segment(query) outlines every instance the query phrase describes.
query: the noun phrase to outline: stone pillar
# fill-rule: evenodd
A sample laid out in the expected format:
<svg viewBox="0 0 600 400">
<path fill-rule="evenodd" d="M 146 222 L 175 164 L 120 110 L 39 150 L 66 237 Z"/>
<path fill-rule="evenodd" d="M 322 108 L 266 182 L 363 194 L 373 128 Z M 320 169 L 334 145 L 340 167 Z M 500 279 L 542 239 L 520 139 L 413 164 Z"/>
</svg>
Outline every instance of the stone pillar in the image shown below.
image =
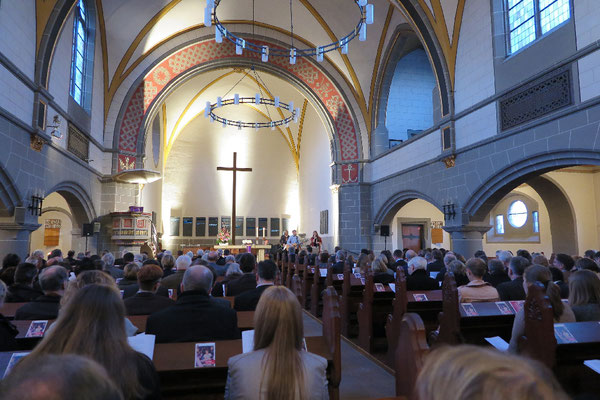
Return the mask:
<svg viewBox="0 0 600 400">
<path fill-rule="evenodd" d="M 376 130 L 372 131 L 371 140 L 371 157 L 375 157 L 389 149 L 389 133 L 384 121 L 379 121 Z"/>
<path fill-rule="evenodd" d="M 457 226 L 444 226 L 443 229 L 450 234 L 452 251 L 456 252 L 462 255 L 467 259 L 473 256 L 476 251 L 483 249 L 483 235 L 489 231 L 492 227 L 489 225 L 459 225 Z"/>
<path fill-rule="evenodd" d="M 370 213 L 371 209 L 371 202 L 370 185 L 358 184 L 340 185 L 339 192 L 339 245 L 344 249 L 359 253 L 361 248 L 371 248 L 372 220 Z"/>
<path fill-rule="evenodd" d="M 14 211 L 14 216 L 7 218 L 0 219 L 0 254 L 15 253 L 19 255 L 23 261 L 29 253 L 30 239 L 31 233 L 41 227 L 37 220 L 37 216 L 33 216 L 23 207 L 17 207 Z"/>
</svg>

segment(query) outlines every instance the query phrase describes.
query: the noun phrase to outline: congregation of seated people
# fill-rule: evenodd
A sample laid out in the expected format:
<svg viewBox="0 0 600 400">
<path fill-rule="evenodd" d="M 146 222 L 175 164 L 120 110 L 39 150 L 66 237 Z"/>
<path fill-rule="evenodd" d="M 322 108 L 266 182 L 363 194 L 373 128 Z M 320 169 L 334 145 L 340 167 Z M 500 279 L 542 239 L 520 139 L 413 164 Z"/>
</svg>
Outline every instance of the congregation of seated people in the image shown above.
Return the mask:
<svg viewBox="0 0 600 400">
<path fill-rule="evenodd" d="M 301 306 L 293 293 L 277 283 L 281 280 L 278 265 L 270 259 L 259 262 L 249 253 L 234 255 L 211 251 L 173 255 L 166 250 L 153 259 L 144 254 L 127 253 L 117 260 L 109 251 L 99 255 L 69 253 L 65 258 L 59 249 L 45 256 L 41 251 L 34 252 L 23 261 L 15 254 L 5 255 L 0 273 L 0 307 L 4 302 L 25 303 L 15 311 L 14 320 L 55 320 L 39 343 L 0 383 L 0 397 L 8 399 L 27 398 L 50 398 L 39 391 L 51 381 L 54 398 L 65 398 L 64 393 L 71 391 L 70 398 L 153 399 L 161 397 L 159 378 L 152 361 L 129 346 L 126 338 L 140 332 L 128 316 L 147 315 L 145 333 L 155 335 L 157 343 L 192 342 L 241 339 L 236 312 L 254 311 L 254 351 L 229 358 L 225 398 L 310 399 L 328 398 L 326 371 L 327 361 L 302 349 L 303 327 Z M 374 283 L 395 283 L 396 273 L 405 273 L 408 291 L 439 290 L 446 274 L 453 274 L 461 303 L 525 300 L 531 285 L 541 285 L 552 304 L 554 322 L 600 321 L 600 252 L 586 252 L 584 258 L 555 253 L 548 259 L 540 253 L 499 251 L 490 260 L 482 250 L 466 260 L 463 255 L 442 249 L 424 250 L 399 249 L 378 254 L 366 249 L 356 256 L 337 248 L 331 255 L 324 250 L 318 254 L 304 251 L 297 254 L 298 260 L 320 268 L 332 268 L 333 273 L 343 273 L 348 266 L 355 273 L 372 273 Z M 456 346 L 431 352 L 417 381 L 416 396 L 420 399 L 455 398 L 485 398 L 474 394 L 498 384 L 499 399 L 524 398 L 567 399 L 549 370 L 525 358 L 471 346 Z M 12 322 L 0 314 L 0 351 L 15 351 L 17 331 Z M 518 353 L 517 339 L 524 334 L 524 312 L 523 308 L 516 313 L 508 353 Z M 80 379 L 88 384 L 74 384 L 67 388 L 67 382 Z M 502 380 L 516 383 L 510 387 L 501 385 Z M 460 394 L 466 384 L 472 386 L 467 393 Z M 488 379 L 490 383 L 483 385 L 479 379 Z"/>
</svg>

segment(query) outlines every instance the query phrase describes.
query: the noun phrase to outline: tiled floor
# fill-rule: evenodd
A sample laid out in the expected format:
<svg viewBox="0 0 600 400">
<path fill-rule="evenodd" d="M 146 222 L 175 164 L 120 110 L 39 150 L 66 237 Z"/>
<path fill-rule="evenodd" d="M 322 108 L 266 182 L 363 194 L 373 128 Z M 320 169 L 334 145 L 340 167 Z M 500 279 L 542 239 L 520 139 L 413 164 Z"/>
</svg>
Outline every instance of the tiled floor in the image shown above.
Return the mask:
<svg viewBox="0 0 600 400">
<path fill-rule="evenodd" d="M 342 355 L 342 378 L 340 386 L 340 399 L 344 400 L 365 399 L 375 399 L 395 396 L 395 377 L 371 359 L 357 350 L 351 345 L 342 339 L 341 345 Z M 318 336 L 322 334 L 322 326 L 320 322 L 312 317 L 308 313 L 304 312 L 304 322 L 305 336 Z"/>
</svg>

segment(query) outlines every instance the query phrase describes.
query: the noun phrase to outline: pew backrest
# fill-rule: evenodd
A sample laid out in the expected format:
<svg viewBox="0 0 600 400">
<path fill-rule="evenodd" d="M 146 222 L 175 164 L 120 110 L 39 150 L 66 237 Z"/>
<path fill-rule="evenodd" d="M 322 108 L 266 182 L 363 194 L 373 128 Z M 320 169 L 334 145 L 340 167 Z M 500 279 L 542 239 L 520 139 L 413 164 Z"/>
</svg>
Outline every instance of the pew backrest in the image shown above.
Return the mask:
<svg viewBox="0 0 600 400">
<path fill-rule="evenodd" d="M 542 285 L 537 282 L 529 286 L 526 300 L 523 308 L 525 321 L 525 335 L 517 339 L 520 353 L 528 356 L 541 362 L 550 368 L 554 367 L 556 358 L 556 349 L 557 343 L 554 332 L 554 328 L 553 309 Z"/>
</svg>

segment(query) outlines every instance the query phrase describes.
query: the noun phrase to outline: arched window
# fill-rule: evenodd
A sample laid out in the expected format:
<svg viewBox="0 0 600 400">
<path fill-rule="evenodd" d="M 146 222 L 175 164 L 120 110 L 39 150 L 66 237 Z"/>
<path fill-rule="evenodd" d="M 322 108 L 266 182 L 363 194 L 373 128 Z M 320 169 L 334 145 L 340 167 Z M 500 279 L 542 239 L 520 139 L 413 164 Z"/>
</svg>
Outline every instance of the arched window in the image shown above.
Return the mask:
<svg viewBox="0 0 600 400">
<path fill-rule="evenodd" d="M 512 202 L 508 209 L 508 220 L 511 225 L 516 228 L 520 228 L 524 226 L 527 221 L 528 215 L 528 211 L 526 206 L 524 202 L 520 200 Z"/>
<path fill-rule="evenodd" d="M 93 68 L 93 55 L 87 56 L 90 50 L 90 42 L 93 41 L 93 31 L 90 26 L 90 16 L 84 0 L 78 0 L 75 10 L 74 19 L 72 57 L 70 87 L 70 93 L 75 102 L 85 109 L 89 109 L 88 93 L 91 92 L 91 87 L 87 88 L 91 80 L 87 79 Z"/>
<path fill-rule="evenodd" d="M 391 147 L 399 142 L 409 139 L 424 130 L 430 128 L 433 124 L 433 99 L 436 82 L 428 57 L 424 50 L 419 48 L 407 54 L 398 61 L 394 73 L 390 89 L 386 112 L 386 126 L 388 130 Z"/>
</svg>

